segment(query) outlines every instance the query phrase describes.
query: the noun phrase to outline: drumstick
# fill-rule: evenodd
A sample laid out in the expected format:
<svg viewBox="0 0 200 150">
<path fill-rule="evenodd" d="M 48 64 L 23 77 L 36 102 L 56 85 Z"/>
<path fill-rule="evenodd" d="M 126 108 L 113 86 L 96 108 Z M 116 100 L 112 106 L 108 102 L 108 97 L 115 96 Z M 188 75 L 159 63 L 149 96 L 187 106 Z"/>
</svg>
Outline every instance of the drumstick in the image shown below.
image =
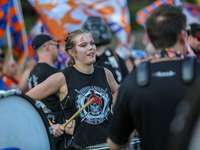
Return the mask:
<svg viewBox="0 0 200 150">
<path fill-rule="evenodd" d="M 92 99 L 88 101 L 85 105 L 74 114 L 63 126 L 66 127 L 77 115 L 91 103 L 94 99 L 93 97 Z"/>
</svg>

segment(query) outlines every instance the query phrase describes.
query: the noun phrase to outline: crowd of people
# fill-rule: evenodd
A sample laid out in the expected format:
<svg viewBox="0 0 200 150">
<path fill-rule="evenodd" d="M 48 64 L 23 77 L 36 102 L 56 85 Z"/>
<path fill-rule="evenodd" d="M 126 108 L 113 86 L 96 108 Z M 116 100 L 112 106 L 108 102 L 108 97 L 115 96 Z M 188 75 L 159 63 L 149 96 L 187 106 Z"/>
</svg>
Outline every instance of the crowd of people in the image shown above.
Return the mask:
<svg viewBox="0 0 200 150">
<path fill-rule="evenodd" d="M 27 55 L 25 55 L 20 69 L 17 63 L 12 56 L 12 48 L 7 49 L 5 56 L 1 52 L 0 61 L 0 90 L 7 90 L 15 88 L 19 89 L 34 100 L 39 101 L 46 116 L 53 130 L 54 139 L 54 143 L 57 150 L 80 150 L 89 148 L 97 145 L 101 146 L 107 142 L 109 149 L 124 149 L 128 147 L 132 139 L 137 135 L 140 139 L 142 149 L 146 150 L 155 149 L 153 150 L 167 149 L 171 131 L 171 123 L 176 112 L 177 106 L 183 99 L 187 91 L 195 81 L 200 74 L 200 24 L 194 23 L 187 28 L 186 17 L 183 13 L 181 8 L 168 4 L 164 4 L 157 7 L 150 15 L 146 21 L 146 29 L 151 42 L 148 43 L 144 51 L 146 57 L 140 59 L 140 63 L 136 66 L 134 63 L 134 56 L 130 56 L 133 67 L 126 66 L 126 60 L 113 51 L 105 46 L 111 42 L 112 36 L 109 26 L 99 17 L 89 17 L 83 25 L 82 29 L 78 29 L 71 32 L 65 38 L 64 43 L 60 43 L 61 40 L 47 33 L 42 33 L 36 36 L 32 42 L 32 45 L 38 56 L 38 61 L 27 59 Z M 92 98 L 92 102 L 82 111 L 64 128 L 64 123 L 66 122 Z"/>
</svg>

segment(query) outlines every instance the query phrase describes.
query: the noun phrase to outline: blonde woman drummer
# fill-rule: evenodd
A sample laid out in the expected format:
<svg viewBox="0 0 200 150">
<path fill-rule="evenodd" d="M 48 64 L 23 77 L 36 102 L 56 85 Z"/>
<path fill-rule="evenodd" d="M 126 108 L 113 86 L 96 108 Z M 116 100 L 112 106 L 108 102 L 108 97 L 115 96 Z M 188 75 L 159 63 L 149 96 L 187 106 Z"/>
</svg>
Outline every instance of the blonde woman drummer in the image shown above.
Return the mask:
<svg viewBox="0 0 200 150">
<path fill-rule="evenodd" d="M 92 64 L 96 61 L 96 47 L 93 38 L 89 32 L 85 30 L 75 30 L 69 34 L 65 41 L 65 48 L 68 53 L 70 57 L 68 61 L 68 67 L 64 69 L 59 73 L 54 74 L 48 78 L 43 82 L 28 92 L 27 91 L 27 95 L 36 100 L 42 99 L 48 96 L 53 93 L 58 92 L 59 96 L 62 101 L 62 104 L 66 120 L 70 119 L 71 117 L 91 99 L 94 98 L 90 105 L 80 112 L 78 116 L 69 124 L 67 126 L 65 130 L 68 135 L 73 135 L 71 145 L 67 145 L 66 147 L 72 147 L 75 149 L 80 149 L 85 147 L 103 143 L 105 144 L 108 130 L 108 123 L 112 115 L 111 112 L 111 105 L 114 104 L 119 87 L 112 74 L 107 68 L 99 67 Z M 61 133 L 58 132 L 57 135 Z"/>
</svg>

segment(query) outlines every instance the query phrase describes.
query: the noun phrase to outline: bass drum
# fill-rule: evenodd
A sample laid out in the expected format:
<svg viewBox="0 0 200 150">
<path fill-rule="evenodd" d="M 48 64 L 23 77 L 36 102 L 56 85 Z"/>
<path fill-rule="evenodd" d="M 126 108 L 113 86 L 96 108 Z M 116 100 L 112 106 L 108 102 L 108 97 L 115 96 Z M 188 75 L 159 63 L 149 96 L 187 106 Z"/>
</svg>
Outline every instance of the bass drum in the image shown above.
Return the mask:
<svg viewBox="0 0 200 150">
<path fill-rule="evenodd" d="M 6 91 L 0 91 L 0 145 L 0 149 L 10 149 L 14 148 L 22 150 L 54 150 L 55 148 L 53 137 L 53 132 L 51 127 L 49 124 L 45 114 L 40 106 L 40 104 L 18 90 L 13 89 Z"/>
</svg>

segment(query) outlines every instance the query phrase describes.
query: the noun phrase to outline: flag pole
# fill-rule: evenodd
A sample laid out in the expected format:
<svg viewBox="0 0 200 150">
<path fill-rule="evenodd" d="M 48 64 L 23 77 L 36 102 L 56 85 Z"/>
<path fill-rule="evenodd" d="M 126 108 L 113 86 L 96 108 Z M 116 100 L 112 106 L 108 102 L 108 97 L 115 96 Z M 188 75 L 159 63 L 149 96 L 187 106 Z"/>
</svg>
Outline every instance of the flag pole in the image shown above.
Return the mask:
<svg viewBox="0 0 200 150">
<path fill-rule="evenodd" d="M 26 33 L 25 25 L 23 17 L 22 9 L 20 0 L 13 0 L 15 7 L 16 5 L 17 15 L 21 23 L 23 23 L 22 33 L 23 43 L 25 51 L 25 53 L 28 53 L 28 47 Z"/>
<path fill-rule="evenodd" d="M 23 71 L 25 67 L 25 63 L 28 57 L 29 52 L 28 49 L 27 39 L 25 25 L 23 17 L 22 9 L 20 0 L 13 0 L 14 5 L 17 11 L 16 12 L 17 16 L 19 19 L 22 24 L 23 22 L 22 35 L 23 42 L 24 48 L 24 53 L 21 60 L 22 60 L 20 64 L 20 66 L 17 73 L 16 77 L 18 77 L 19 78 Z"/>
<path fill-rule="evenodd" d="M 12 47 L 12 43 L 10 31 L 10 28 L 7 22 L 6 30 L 6 34 L 8 47 Z"/>
<path fill-rule="evenodd" d="M 9 61 L 14 61 L 13 55 L 12 51 L 13 52 L 12 46 L 12 42 L 10 30 L 9 24 L 7 22 L 6 31 L 7 43 L 8 47 L 7 48 L 7 52 L 11 53 L 10 54 L 10 56 L 8 57 L 10 57 Z"/>
</svg>

